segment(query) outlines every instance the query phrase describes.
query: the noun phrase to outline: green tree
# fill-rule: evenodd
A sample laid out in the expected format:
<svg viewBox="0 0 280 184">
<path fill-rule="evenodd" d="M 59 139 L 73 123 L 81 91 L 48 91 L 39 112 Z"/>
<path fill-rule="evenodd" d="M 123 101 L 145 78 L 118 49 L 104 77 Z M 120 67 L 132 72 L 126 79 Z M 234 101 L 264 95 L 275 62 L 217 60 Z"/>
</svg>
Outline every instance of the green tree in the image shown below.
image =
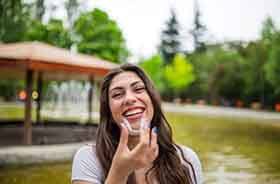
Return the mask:
<svg viewBox="0 0 280 184">
<path fill-rule="evenodd" d="M 67 48 L 69 49 L 72 44 L 72 42 L 69 31 L 64 28 L 63 25 L 62 21 L 57 19 L 51 19 L 47 25 L 42 24 L 40 21 L 36 20 L 32 20 L 30 25 L 30 29 L 25 33 L 25 40 L 30 41 L 39 41 L 43 42 L 59 47 L 63 48 Z"/>
<path fill-rule="evenodd" d="M 277 35 L 277 29 L 271 17 L 268 17 L 263 23 L 263 25 L 261 33 L 262 41 L 265 45 L 267 47 L 271 47 L 273 42 L 273 40 L 275 36 L 276 33 Z"/>
<path fill-rule="evenodd" d="M 125 45 L 125 41 L 123 37 L 122 33 L 116 22 L 110 19 L 108 15 L 103 11 L 99 9 L 95 9 L 92 11 L 87 13 L 81 14 L 79 18 L 76 21 L 74 26 L 76 34 L 81 38 L 77 43 L 78 51 L 83 53 L 95 55 L 101 58 L 109 60 L 118 63 L 126 61 L 128 55 L 128 51 Z"/>
<path fill-rule="evenodd" d="M 265 79 L 265 74 L 264 67 L 265 63 L 267 60 L 267 55 L 268 51 L 264 44 L 262 42 L 258 41 L 256 42 L 252 42 L 248 44 L 245 48 L 244 56 L 243 71 L 243 76 L 245 84 L 243 92 L 243 96 L 244 96 L 247 102 L 258 101 L 264 104 L 266 100 L 265 99 L 266 90 L 269 89 L 269 85 Z"/>
<path fill-rule="evenodd" d="M 159 51 L 164 60 L 164 64 L 170 64 L 172 61 L 175 55 L 180 52 L 181 46 L 179 36 L 179 26 L 176 15 L 174 11 L 175 10 L 171 10 L 171 16 L 167 22 L 166 24 L 167 28 L 163 30 L 161 36 L 161 42 L 159 46 Z"/>
<path fill-rule="evenodd" d="M 280 79 L 279 75 L 280 69 L 280 30 L 276 28 L 271 18 L 269 17 L 264 23 L 262 33 L 262 40 L 264 43 L 265 47 L 269 48 L 268 49 L 268 59 L 264 67 L 265 72 L 265 76 L 268 81 L 273 87 L 274 94 L 277 98 L 280 94 Z M 277 100 L 280 100 L 279 96 Z"/>
<path fill-rule="evenodd" d="M 225 99 L 230 100 L 238 99 L 242 97 L 242 89 L 244 85 L 242 69 L 242 65 L 243 59 L 239 53 L 234 50 L 228 49 L 227 50 L 223 49 L 224 44 L 218 44 L 214 45 L 208 45 L 208 46 L 205 52 L 196 52 L 190 56 L 191 61 L 194 66 L 194 71 L 197 79 L 196 82 L 191 85 L 188 91 L 188 96 L 191 96 L 196 99 L 202 99 L 200 98 L 208 99 L 212 102 L 216 102 L 221 100 L 221 97 Z"/>
<path fill-rule="evenodd" d="M 47 25 L 46 24 L 47 32 L 47 38 L 46 42 L 53 45 L 64 48 L 68 48 L 69 49 L 72 43 L 72 41 L 68 30 L 67 30 L 63 27 L 63 23 L 61 20 L 55 19 L 51 19 Z"/>
<path fill-rule="evenodd" d="M 30 10 L 30 6 L 22 1 L 23 0 L 1 0 L 0 3 L 0 42 L 7 43 L 22 41 L 24 37 L 25 32 L 27 28 L 27 25 L 30 19 L 29 10 Z M 23 84 L 22 81 L 17 80 L 13 80 L 3 79 L 5 80 L 0 80 L 0 96 L 4 98 L 4 100 L 11 100 L 15 99 L 16 95 L 16 91 L 21 88 Z"/>
<path fill-rule="evenodd" d="M 47 38 L 47 30 L 46 25 L 42 24 L 41 21 L 37 20 L 32 20 L 30 23 L 30 29 L 29 29 L 25 32 L 24 39 L 26 41 L 39 41 L 46 42 Z"/>
<path fill-rule="evenodd" d="M 269 59 L 266 65 L 265 64 L 266 76 L 267 80 L 269 81 L 274 88 L 275 95 L 278 96 L 280 95 L 280 76 L 279 78 L 280 70 L 280 45 L 278 45 L 278 47 L 274 46 L 270 52 Z M 278 41 L 278 42 L 280 41 L 279 36 Z M 279 98 L 278 100 L 280 100 Z"/>
<path fill-rule="evenodd" d="M 232 102 L 238 99 L 242 99 L 242 90 L 244 87 L 244 82 L 242 72 L 242 64 L 243 60 L 241 56 L 237 53 L 233 51 L 223 51 L 221 50 L 216 56 L 212 58 L 218 61 L 213 69 L 210 74 L 208 82 L 209 88 L 209 96 L 212 102 L 217 101 L 218 101 L 222 98 Z"/>
<path fill-rule="evenodd" d="M 4 100 L 7 101 L 15 100 L 17 94 L 15 93 L 21 89 L 24 89 L 24 83 L 21 79 L 21 81 L 13 79 L 8 79 L 10 80 L 0 80 L 0 96 L 3 97 Z"/>
<path fill-rule="evenodd" d="M 176 54 L 171 64 L 165 66 L 164 71 L 164 76 L 167 82 L 168 82 L 168 86 L 174 91 L 175 95 L 179 95 L 179 93 L 186 89 L 195 79 L 194 71 L 193 70 L 193 66 L 187 59 L 183 54 Z"/>
<path fill-rule="evenodd" d="M 159 91 L 161 92 L 165 89 L 164 86 L 165 86 L 163 78 L 163 70 L 159 69 L 163 67 L 163 61 L 160 55 L 155 55 L 150 58 L 140 61 L 140 65 L 144 70 L 150 77 Z"/>
<path fill-rule="evenodd" d="M 43 17 L 45 13 L 45 9 L 46 9 L 44 5 L 45 0 L 36 0 L 35 5 L 36 8 L 35 13 L 35 18 L 38 20 L 42 21 L 43 19 Z"/>
<path fill-rule="evenodd" d="M 77 0 L 69 0 L 65 2 L 65 6 L 67 14 L 68 21 L 70 29 L 71 27 L 72 29 L 75 20 L 77 17 L 77 16 L 79 13 L 78 8 L 79 10 L 79 4 Z"/>
<path fill-rule="evenodd" d="M 194 12 L 195 12 L 194 17 L 194 26 L 192 30 L 191 29 L 191 34 L 193 37 L 195 52 L 200 52 L 205 51 L 206 47 L 206 45 L 203 40 L 203 36 L 205 35 L 206 30 L 206 26 L 202 23 L 201 18 L 201 12 L 199 8 L 199 6 L 197 0 L 195 1 L 195 5 Z"/>
<path fill-rule="evenodd" d="M 277 30 L 271 18 L 268 17 L 263 24 L 261 35 L 261 39 L 253 42 L 251 42 L 241 49 L 241 52 L 243 56 L 245 61 L 243 65 L 243 71 L 244 69 L 243 75 L 245 84 L 243 92 L 244 99 L 248 102 L 257 101 L 261 102 L 264 106 L 272 106 L 273 102 L 275 99 L 275 93 L 274 95 L 275 88 L 271 83 L 269 75 L 273 73 L 273 69 L 269 66 L 271 62 L 271 54 L 277 44 L 277 38 L 275 37 Z"/>
<path fill-rule="evenodd" d="M 28 5 L 24 3 L 20 0 L 1 0 L 0 3 L 0 42 L 8 43 L 13 42 L 22 41 L 26 28 L 27 21 L 29 20 L 29 11 L 30 9 Z"/>
</svg>

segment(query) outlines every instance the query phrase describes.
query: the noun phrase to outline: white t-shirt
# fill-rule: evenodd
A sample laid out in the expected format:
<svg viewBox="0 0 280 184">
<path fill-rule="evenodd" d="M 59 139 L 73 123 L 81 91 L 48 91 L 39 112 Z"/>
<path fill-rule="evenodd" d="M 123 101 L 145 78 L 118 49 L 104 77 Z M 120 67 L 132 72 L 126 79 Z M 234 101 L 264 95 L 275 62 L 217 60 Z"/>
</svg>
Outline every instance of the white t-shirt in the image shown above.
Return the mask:
<svg viewBox="0 0 280 184">
<path fill-rule="evenodd" d="M 96 146 L 94 145 L 85 145 L 80 148 L 76 153 L 73 160 L 72 171 L 72 176 L 71 180 L 74 181 L 74 180 L 85 181 L 89 182 L 93 184 L 101 184 L 102 178 L 104 178 L 104 174 L 102 168 L 102 167 L 97 157 L 96 152 Z M 198 184 L 202 184 L 202 170 L 200 161 L 196 153 L 191 149 L 185 146 L 181 146 L 182 149 L 185 157 L 192 165 L 194 169 L 196 176 Z M 189 165 L 182 160 L 182 161 L 190 170 L 192 180 L 194 180 L 193 172 L 192 171 Z M 179 152 L 178 150 L 178 154 L 181 155 Z"/>
</svg>

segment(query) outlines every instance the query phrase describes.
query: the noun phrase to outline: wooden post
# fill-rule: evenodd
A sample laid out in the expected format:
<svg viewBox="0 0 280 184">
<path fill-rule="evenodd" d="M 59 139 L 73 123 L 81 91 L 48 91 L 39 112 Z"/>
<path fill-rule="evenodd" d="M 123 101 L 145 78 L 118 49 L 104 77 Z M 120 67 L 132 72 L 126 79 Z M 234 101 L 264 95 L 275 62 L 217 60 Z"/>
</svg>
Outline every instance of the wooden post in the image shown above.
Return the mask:
<svg viewBox="0 0 280 184">
<path fill-rule="evenodd" d="M 42 83 L 43 85 L 42 76 L 42 72 L 39 72 L 38 75 L 37 84 L 37 88 L 38 96 L 37 101 L 36 116 L 36 122 L 39 123 L 41 122 L 41 113 L 40 115 L 42 100 Z"/>
<path fill-rule="evenodd" d="M 93 95 L 94 82 L 94 78 L 91 74 L 89 77 L 89 81 L 90 85 L 88 97 L 88 123 L 91 123 L 92 121 L 92 112 L 93 108 L 92 110 Z"/>
<path fill-rule="evenodd" d="M 31 120 L 32 110 L 32 100 L 31 95 L 32 91 L 33 79 L 33 71 L 31 70 L 27 70 L 26 73 L 26 87 L 25 92 L 26 90 L 25 108 L 25 112 L 24 129 L 24 144 L 29 145 L 33 144 L 32 143 L 32 124 Z"/>
</svg>

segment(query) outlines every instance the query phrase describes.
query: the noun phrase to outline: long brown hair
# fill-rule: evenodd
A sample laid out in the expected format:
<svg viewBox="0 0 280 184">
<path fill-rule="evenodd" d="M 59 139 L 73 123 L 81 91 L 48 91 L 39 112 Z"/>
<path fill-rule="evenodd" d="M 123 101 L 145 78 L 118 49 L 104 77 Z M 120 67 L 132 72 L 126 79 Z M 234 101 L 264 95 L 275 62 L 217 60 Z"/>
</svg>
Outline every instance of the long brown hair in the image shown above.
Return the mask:
<svg viewBox="0 0 280 184">
<path fill-rule="evenodd" d="M 193 184 L 188 167 L 181 163 L 181 160 L 177 150 L 179 150 L 181 157 L 187 163 L 188 163 L 193 173 L 195 182 L 196 182 L 196 176 L 192 164 L 185 159 L 182 149 L 177 145 L 174 142 L 172 138 L 172 130 L 162 111 L 160 97 L 157 91 L 151 81 L 144 72 L 143 70 L 135 65 L 129 64 L 123 64 L 118 68 L 114 69 L 106 75 L 102 82 L 100 100 L 100 123 L 97 131 L 96 146 L 97 156 L 101 163 L 104 173 L 104 181 L 108 174 L 112 161 L 114 155 L 118 145 L 120 134 L 119 128 L 112 117 L 111 111 L 109 105 L 108 90 L 113 78 L 120 73 L 128 71 L 133 72 L 141 78 L 145 85 L 147 92 L 151 99 L 154 109 L 154 115 L 152 119 L 151 127 L 157 126 L 158 130 L 158 138 L 159 152 L 158 156 L 154 162 L 153 167 L 147 172 L 154 171 L 156 178 L 160 184 L 168 184 L 172 183 L 181 184 Z M 130 175 L 127 184 L 135 184 L 134 174 Z M 146 173 L 146 181 L 147 177 L 148 173 Z"/>
</svg>

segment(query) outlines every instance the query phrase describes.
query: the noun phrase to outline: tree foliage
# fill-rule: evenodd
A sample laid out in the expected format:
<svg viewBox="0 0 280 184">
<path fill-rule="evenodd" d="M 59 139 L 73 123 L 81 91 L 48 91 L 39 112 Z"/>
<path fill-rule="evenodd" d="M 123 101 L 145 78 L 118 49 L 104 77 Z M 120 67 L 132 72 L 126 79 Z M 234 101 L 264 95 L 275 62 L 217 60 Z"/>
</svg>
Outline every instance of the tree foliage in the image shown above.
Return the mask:
<svg viewBox="0 0 280 184">
<path fill-rule="evenodd" d="M 38 20 L 42 21 L 43 19 L 43 17 L 45 13 L 46 9 L 44 5 L 45 0 L 36 0 L 35 5 L 36 10 L 35 11 L 35 18 Z"/>
<path fill-rule="evenodd" d="M 206 26 L 202 23 L 201 18 L 201 12 L 199 8 L 197 0 L 195 2 L 195 7 L 194 24 L 193 28 L 190 33 L 193 37 L 194 44 L 194 48 L 196 52 L 201 52 L 206 50 L 206 45 L 203 39 L 204 35 L 206 31 Z"/>
<path fill-rule="evenodd" d="M 163 61 L 160 55 L 155 55 L 150 58 L 143 60 L 140 63 L 140 65 L 144 70 L 150 77 L 154 83 L 157 89 L 161 92 L 164 90 L 165 90 L 165 85 L 163 79 L 163 73 L 161 69 L 163 66 Z"/>
<path fill-rule="evenodd" d="M 265 72 L 265 76 L 269 83 L 273 86 L 275 95 L 278 96 L 280 95 L 280 76 L 279 78 L 280 70 L 280 30 L 276 28 L 271 18 L 268 18 L 264 23 L 263 29 L 262 32 L 262 41 L 263 41 L 266 48 L 267 48 L 268 56 L 267 62 L 265 64 L 264 68 Z"/>
<path fill-rule="evenodd" d="M 234 100 L 240 99 L 242 96 L 242 92 L 244 85 L 244 83 L 242 73 L 242 64 L 243 60 L 241 56 L 237 53 L 233 51 L 227 51 L 219 50 L 216 54 L 212 59 L 214 59 L 218 61 L 215 66 L 215 67 L 210 74 L 210 78 L 208 83 L 209 87 L 209 92 L 211 101 L 212 100 L 218 100 L 217 97 Z"/>
<path fill-rule="evenodd" d="M 241 65 L 243 61 L 242 57 L 236 52 L 232 50 L 225 50 L 219 45 L 213 45 L 212 47 L 208 47 L 207 51 L 202 53 L 197 53 L 191 57 L 192 63 L 194 63 L 195 69 L 195 74 L 197 75 L 197 79 L 196 83 L 192 88 L 194 96 L 199 95 L 204 95 L 197 98 L 208 98 L 212 101 L 216 101 L 221 98 L 240 98 L 243 85 L 242 69 Z"/>
<path fill-rule="evenodd" d="M 124 62 L 128 55 L 128 51 L 125 45 L 125 41 L 123 37 L 122 33 L 116 22 L 110 19 L 106 12 L 99 9 L 94 9 L 93 11 L 86 13 L 82 14 L 75 23 L 75 31 L 80 38 L 80 41 L 77 43 L 78 51 L 84 53 L 89 54 L 93 54 L 97 56 L 117 63 Z"/>
<path fill-rule="evenodd" d="M 181 46 L 179 36 L 179 26 L 176 15 L 174 11 L 175 10 L 171 10 L 171 16 L 167 22 L 166 24 L 167 28 L 163 30 L 161 36 L 161 42 L 159 46 L 159 51 L 164 60 L 164 64 L 170 64 L 172 61 L 175 55 L 180 52 L 180 48 Z"/>
<path fill-rule="evenodd" d="M 280 76 L 279 78 L 280 72 L 280 47 L 278 44 L 278 47 L 273 48 L 270 53 L 268 62 L 267 63 L 265 66 L 266 73 L 266 77 L 267 79 L 271 84 L 274 88 L 274 91 L 277 96 L 279 96 L 280 94 Z M 280 41 L 279 37 L 278 40 Z"/>
<path fill-rule="evenodd" d="M 265 101 L 265 91 L 269 86 L 266 80 L 265 81 L 265 76 L 264 65 L 267 60 L 267 50 L 263 43 L 259 41 L 260 42 L 252 42 L 250 43 L 245 47 L 244 56 L 243 56 L 245 61 L 243 64 L 243 71 L 242 75 L 244 79 L 245 85 L 243 90 L 243 96 L 245 96 L 248 102 L 249 101 L 257 101 L 261 102 Z"/>
<path fill-rule="evenodd" d="M 185 89 L 195 80 L 195 76 L 193 71 L 193 67 L 192 65 L 183 54 L 176 54 L 171 64 L 165 66 L 164 71 L 164 76 L 169 86 L 173 89 L 175 93 L 178 93 Z"/>
<path fill-rule="evenodd" d="M 70 29 L 71 28 L 73 28 L 73 26 L 74 22 L 77 17 L 79 13 L 78 8 L 79 10 L 79 4 L 77 0 L 69 0 L 65 2 L 66 12 L 67 10 L 67 16 Z"/>
<path fill-rule="evenodd" d="M 21 0 L 1 0 L 0 3 L 0 17 L 1 15 L 0 22 L 0 42 L 8 43 L 13 42 L 22 41 L 23 38 L 27 27 L 27 22 L 29 19 L 29 9 L 30 9 L 28 5 L 23 3 Z"/>
<path fill-rule="evenodd" d="M 69 49 L 72 44 L 72 42 L 69 31 L 64 28 L 63 25 L 62 21 L 57 19 L 51 19 L 47 25 L 42 24 L 40 21 L 36 20 L 32 20 L 30 24 L 30 27 L 25 34 L 25 40 L 28 41 L 39 41 L 43 42 L 59 47 L 63 48 L 67 48 Z"/>
</svg>

